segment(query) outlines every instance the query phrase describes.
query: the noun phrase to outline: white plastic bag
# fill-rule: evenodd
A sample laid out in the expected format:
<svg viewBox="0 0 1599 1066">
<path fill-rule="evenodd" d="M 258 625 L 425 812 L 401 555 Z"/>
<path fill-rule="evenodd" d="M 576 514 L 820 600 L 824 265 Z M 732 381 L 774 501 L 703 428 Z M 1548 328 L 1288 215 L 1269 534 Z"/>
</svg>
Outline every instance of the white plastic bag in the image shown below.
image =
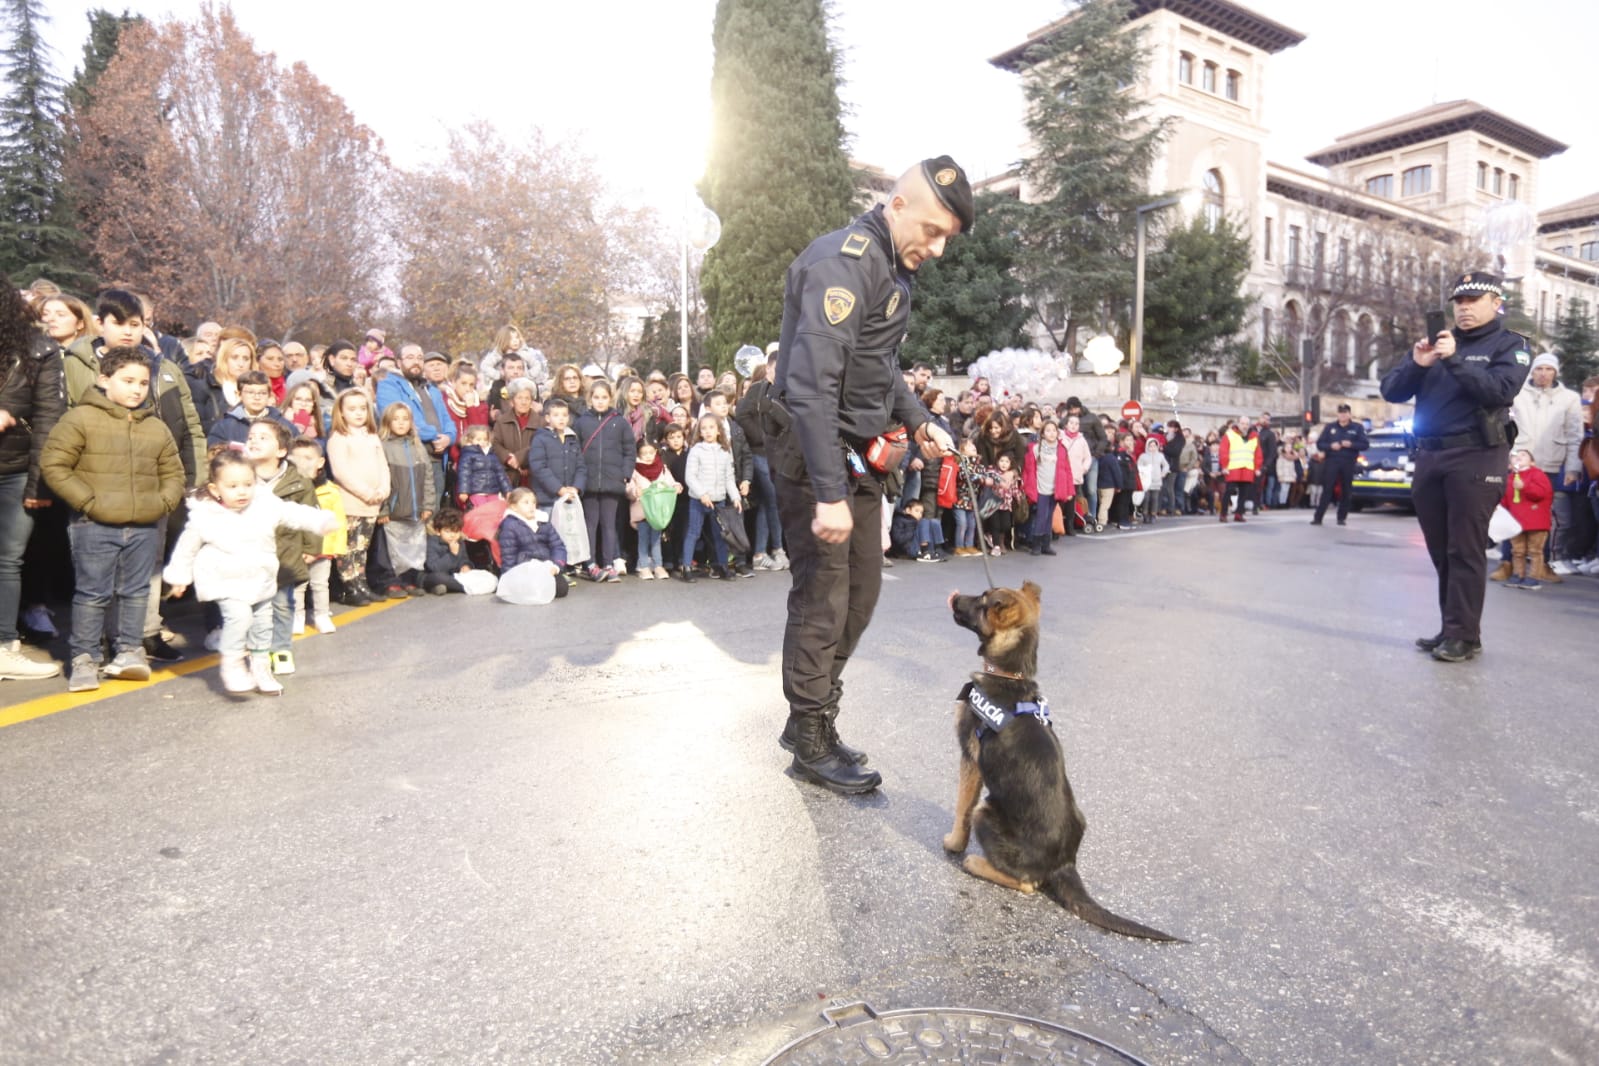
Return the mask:
<svg viewBox="0 0 1599 1066">
<path fill-rule="evenodd" d="M 495 592 L 499 581 L 490 571 L 473 569 L 453 575 L 467 595 L 487 595 Z"/>
<path fill-rule="evenodd" d="M 1491 517 L 1488 529 L 1489 540 L 1496 543 L 1511 539 L 1522 532 L 1522 527 L 1515 517 L 1502 505 L 1497 505 Z"/>
<path fill-rule="evenodd" d="M 574 565 L 590 560 L 591 553 L 582 506 L 578 498 L 564 497 L 556 500 L 550 510 L 550 521 L 566 547 L 568 565 Z"/>
<path fill-rule="evenodd" d="M 500 576 L 496 593 L 500 599 L 508 603 L 523 605 L 542 605 L 550 603 L 555 597 L 555 582 L 550 563 L 545 560 L 533 559 L 512 568 Z"/>
<path fill-rule="evenodd" d="M 1140 489 L 1132 491 L 1132 504 L 1136 507 L 1142 505 L 1146 494 L 1146 490 Z"/>
</svg>

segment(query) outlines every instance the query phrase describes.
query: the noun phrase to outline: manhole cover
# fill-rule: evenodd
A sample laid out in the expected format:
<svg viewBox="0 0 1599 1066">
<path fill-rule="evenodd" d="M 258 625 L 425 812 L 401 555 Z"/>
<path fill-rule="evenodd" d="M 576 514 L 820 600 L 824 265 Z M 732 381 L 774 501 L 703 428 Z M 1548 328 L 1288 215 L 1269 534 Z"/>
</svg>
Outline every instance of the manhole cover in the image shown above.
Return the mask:
<svg viewBox="0 0 1599 1066">
<path fill-rule="evenodd" d="M 896 1009 L 879 1015 L 866 1003 L 855 1003 L 822 1011 L 826 1026 L 788 1045 L 767 1061 L 766 1066 L 854 1066 L 858 1064 L 950 1063 L 989 1066 L 1023 1066 L 1027 1064 L 1101 1064 L 1105 1066 L 1147 1066 L 1143 1061 L 1100 1040 L 1049 1022 L 1020 1016 L 967 1008 Z"/>
</svg>

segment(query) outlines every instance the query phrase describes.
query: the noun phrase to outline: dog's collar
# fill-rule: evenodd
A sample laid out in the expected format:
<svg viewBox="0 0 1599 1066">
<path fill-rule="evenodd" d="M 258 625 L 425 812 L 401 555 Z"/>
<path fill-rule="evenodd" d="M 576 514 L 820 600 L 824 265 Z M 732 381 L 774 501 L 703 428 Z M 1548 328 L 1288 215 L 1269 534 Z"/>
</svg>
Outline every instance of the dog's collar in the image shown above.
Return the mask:
<svg viewBox="0 0 1599 1066">
<path fill-rule="evenodd" d="M 1017 716 L 1033 716 L 1046 726 L 1052 728 L 1047 699 L 1040 692 L 1033 701 L 1023 701 L 1008 705 L 995 701 L 974 681 L 968 681 L 959 694 L 958 699 L 965 703 L 978 719 L 977 734 L 979 742 L 1002 730 Z"/>
<path fill-rule="evenodd" d="M 985 659 L 982 664 L 984 673 L 1013 680 L 1025 680 L 1025 677 L 1021 674 L 1001 670 L 995 667 Z"/>
</svg>

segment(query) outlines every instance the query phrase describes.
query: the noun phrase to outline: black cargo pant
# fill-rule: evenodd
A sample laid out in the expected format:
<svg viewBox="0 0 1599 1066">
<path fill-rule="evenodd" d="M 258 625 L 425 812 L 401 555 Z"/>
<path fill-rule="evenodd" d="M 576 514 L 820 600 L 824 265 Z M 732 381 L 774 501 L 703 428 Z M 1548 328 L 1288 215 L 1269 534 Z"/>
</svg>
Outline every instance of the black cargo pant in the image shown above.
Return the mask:
<svg viewBox="0 0 1599 1066">
<path fill-rule="evenodd" d="M 1442 621 L 1441 632 L 1444 639 L 1480 641 L 1480 622 L 1485 596 L 1487 571 L 1488 525 L 1503 491 L 1508 465 L 1507 446 L 1419 450 L 1416 455 L 1412 494 L 1417 517 L 1438 578 L 1438 598 Z"/>
<path fill-rule="evenodd" d="M 835 712 L 842 688 L 841 674 L 870 621 L 881 590 L 883 555 L 882 530 L 882 484 L 871 474 L 851 482 L 848 497 L 854 523 L 850 538 L 834 545 L 817 540 L 811 527 L 816 502 L 796 435 L 791 432 L 767 441 L 782 528 L 790 563 L 792 585 L 788 596 L 782 655 L 782 684 L 792 715 Z"/>
<path fill-rule="evenodd" d="M 1322 521 L 1331 502 L 1335 487 L 1338 491 L 1337 521 L 1341 524 L 1345 522 L 1349 510 L 1355 467 L 1354 462 L 1336 461 L 1329 461 L 1324 464 L 1323 484 L 1324 488 L 1320 501 L 1315 512 L 1314 519 L 1318 523 Z"/>
</svg>

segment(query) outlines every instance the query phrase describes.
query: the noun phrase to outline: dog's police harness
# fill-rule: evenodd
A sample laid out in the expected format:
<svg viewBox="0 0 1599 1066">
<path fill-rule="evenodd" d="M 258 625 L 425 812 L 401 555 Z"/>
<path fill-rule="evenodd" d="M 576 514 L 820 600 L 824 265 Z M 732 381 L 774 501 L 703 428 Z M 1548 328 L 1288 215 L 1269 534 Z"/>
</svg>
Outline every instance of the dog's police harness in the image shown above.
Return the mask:
<svg viewBox="0 0 1599 1066">
<path fill-rule="evenodd" d="M 1021 701 L 1009 706 L 993 699 L 974 681 L 968 681 L 960 691 L 958 699 L 966 703 L 978 719 L 977 736 L 980 743 L 987 735 L 1000 732 L 1018 716 L 1034 716 L 1047 727 L 1052 728 L 1047 699 L 1041 693 L 1035 701 Z"/>
</svg>

